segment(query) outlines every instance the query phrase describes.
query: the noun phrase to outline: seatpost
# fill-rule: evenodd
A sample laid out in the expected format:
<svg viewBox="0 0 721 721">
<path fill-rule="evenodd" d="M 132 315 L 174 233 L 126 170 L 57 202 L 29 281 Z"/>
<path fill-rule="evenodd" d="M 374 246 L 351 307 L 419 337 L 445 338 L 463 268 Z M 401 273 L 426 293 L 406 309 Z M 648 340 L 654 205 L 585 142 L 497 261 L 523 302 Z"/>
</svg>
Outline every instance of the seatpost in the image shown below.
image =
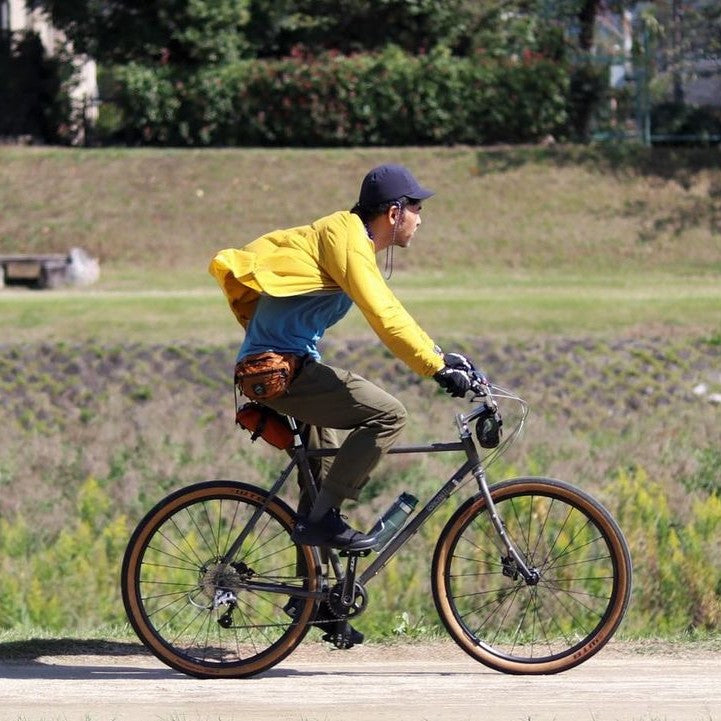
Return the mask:
<svg viewBox="0 0 721 721">
<path fill-rule="evenodd" d="M 295 418 L 291 416 L 286 416 L 293 435 L 293 452 L 297 460 L 298 466 L 312 504 L 318 496 L 318 488 L 312 473 L 304 445 L 302 440 L 299 426 Z"/>
<path fill-rule="evenodd" d="M 302 446 L 302 440 L 300 435 L 300 431 L 299 427 L 295 418 L 291 416 L 286 416 L 290 427 L 293 433 L 294 442 L 293 443 L 293 447 L 296 449 Z"/>
</svg>

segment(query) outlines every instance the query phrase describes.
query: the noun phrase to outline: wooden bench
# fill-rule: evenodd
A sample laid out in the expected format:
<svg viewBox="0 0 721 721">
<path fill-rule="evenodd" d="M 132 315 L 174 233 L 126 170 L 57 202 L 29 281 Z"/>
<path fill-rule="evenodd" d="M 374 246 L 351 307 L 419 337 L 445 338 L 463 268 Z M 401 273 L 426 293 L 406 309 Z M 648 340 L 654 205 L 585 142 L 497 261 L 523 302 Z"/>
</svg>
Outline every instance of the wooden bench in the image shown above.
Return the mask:
<svg viewBox="0 0 721 721">
<path fill-rule="evenodd" d="M 29 284 L 42 289 L 48 289 L 55 288 L 66 283 L 70 260 L 68 254 L 6 254 L 0 256 L 0 288 L 8 282 Z"/>
<path fill-rule="evenodd" d="M 45 254 L 0 254 L 0 289 L 7 283 L 24 284 L 41 289 L 51 289 L 66 285 L 88 285 L 94 283 L 99 277 L 100 272 L 98 260 L 79 247 L 74 247 L 66 254 L 57 253 Z"/>
</svg>

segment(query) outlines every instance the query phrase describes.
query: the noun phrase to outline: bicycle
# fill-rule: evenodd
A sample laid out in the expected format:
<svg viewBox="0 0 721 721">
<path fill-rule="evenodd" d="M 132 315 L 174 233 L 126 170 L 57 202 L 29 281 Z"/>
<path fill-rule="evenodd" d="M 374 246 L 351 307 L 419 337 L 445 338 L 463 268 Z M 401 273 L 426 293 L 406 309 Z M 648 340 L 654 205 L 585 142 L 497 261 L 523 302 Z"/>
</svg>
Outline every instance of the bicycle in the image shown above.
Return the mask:
<svg viewBox="0 0 721 721">
<path fill-rule="evenodd" d="M 308 459 L 334 454 L 338 449 L 306 449 L 297 422 L 288 418 L 293 435 L 291 458 L 269 490 L 232 480 L 205 481 L 173 492 L 148 512 L 133 533 L 123 559 L 121 587 L 129 622 L 148 649 L 167 665 L 189 675 L 204 678 L 242 678 L 264 672 L 285 659 L 304 639 L 322 602 L 329 605 L 334 618 L 347 621 L 363 613 L 367 604 L 366 585 L 458 488 L 475 479 L 479 490 L 459 506 L 440 532 L 433 555 L 431 581 L 434 604 L 447 631 L 464 652 L 492 669 L 513 674 L 552 674 L 570 669 L 592 657 L 609 641 L 624 617 L 631 593 L 632 569 L 627 542 L 611 514 L 589 494 L 561 480 L 524 476 L 488 486 L 485 470 L 520 436 L 529 408 L 520 397 L 477 376 L 473 385 L 473 410 L 454 415 L 459 441 L 392 448 L 390 454 L 460 452 L 466 457 L 456 471 L 359 573 L 358 561 L 371 553 L 328 550 L 328 572 L 324 574 L 319 548 L 294 544 L 290 536 L 297 514 L 277 495 L 295 467 L 312 490 L 315 486 Z M 499 402 L 515 404 L 517 418 L 508 436 L 502 438 Z M 345 644 L 342 632 L 335 641 L 340 648 Z"/>
</svg>

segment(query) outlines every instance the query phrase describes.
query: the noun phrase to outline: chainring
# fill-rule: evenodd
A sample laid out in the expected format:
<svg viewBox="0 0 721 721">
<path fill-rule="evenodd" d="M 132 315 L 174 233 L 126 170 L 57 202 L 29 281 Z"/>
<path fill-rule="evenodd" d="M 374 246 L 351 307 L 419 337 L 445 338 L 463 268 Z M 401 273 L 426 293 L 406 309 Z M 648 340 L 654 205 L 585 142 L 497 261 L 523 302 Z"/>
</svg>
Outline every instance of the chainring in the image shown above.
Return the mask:
<svg viewBox="0 0 721 721">
<path fill-rule="evenodd" d="M 367 603 L 367 594 L 365 588 L 357 582 L 354 585 L 352 602 L 349 606 L 344 604 L 342 599 L 343 587 L 343 583 L 338 581 L 329 592 L 328 601 L 328 605 L 332 613 L 340 619 L 353 618 L 359 615 L 365 610 Z"/>
</svg>

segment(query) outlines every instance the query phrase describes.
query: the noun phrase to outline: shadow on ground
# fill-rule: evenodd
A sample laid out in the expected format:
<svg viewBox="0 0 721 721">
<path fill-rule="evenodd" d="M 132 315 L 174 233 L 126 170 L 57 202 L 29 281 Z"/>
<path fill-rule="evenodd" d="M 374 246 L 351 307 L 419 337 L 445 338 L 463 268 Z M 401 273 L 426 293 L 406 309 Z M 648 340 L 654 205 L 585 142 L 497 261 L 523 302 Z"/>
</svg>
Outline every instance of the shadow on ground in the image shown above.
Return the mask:
<svg viewBox="0 0 721 721">
<path fill-rule="evenodd" d="M 61 638 L 59 639 L 32 639 L 0 643 L 0 662 L 10 662 L 14 661 L 27 662 L 46 656 L 72 656 L 95 655 L 122 656 L 150 655 L 142 644 L 131 642 L 122 642 L 90 639 L 86 640 L 82 639 Z"/>
</svg>

